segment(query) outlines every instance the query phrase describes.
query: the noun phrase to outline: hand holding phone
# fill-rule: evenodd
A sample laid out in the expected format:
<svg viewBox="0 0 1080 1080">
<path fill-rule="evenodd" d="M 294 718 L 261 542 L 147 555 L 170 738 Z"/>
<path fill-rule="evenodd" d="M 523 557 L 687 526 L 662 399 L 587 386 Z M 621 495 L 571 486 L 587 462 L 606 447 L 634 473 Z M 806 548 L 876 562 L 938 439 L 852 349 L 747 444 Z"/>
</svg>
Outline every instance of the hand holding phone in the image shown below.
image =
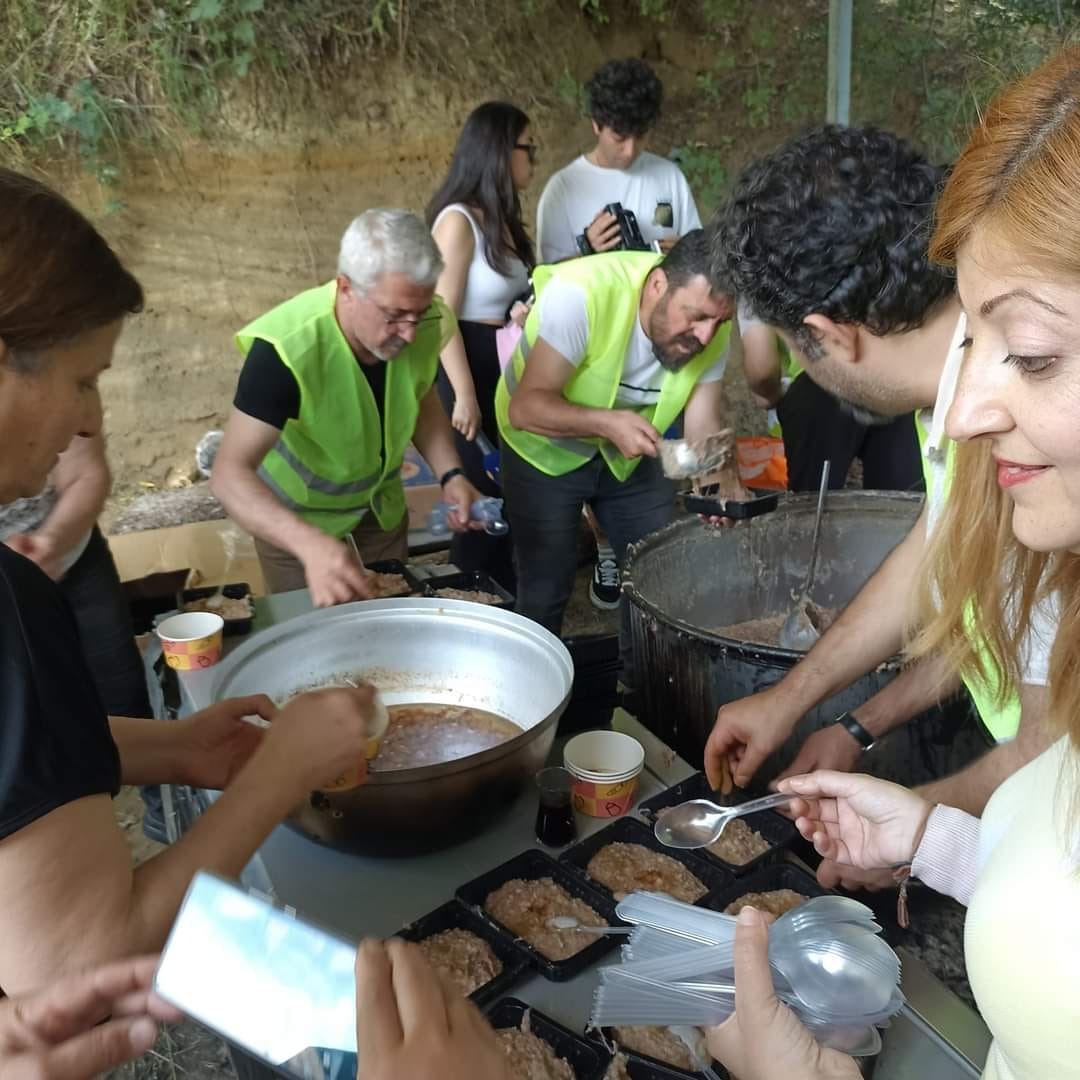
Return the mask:
<svg viewBox="0 0 1080 1080">
<path fill-rule="evenodd" d="M 513 1080 L 508 1063 L 491 1028 L 475 1006 L 441 980 L 415 944 L 393 939 L 385 943 L 369 940 L 359 946 L 356 965 L 357 1005 L 357 1043 L 361 1080 L 399 1080 L 403 1077 L 439 1076 L 440 1080 Z"/>
</svg>

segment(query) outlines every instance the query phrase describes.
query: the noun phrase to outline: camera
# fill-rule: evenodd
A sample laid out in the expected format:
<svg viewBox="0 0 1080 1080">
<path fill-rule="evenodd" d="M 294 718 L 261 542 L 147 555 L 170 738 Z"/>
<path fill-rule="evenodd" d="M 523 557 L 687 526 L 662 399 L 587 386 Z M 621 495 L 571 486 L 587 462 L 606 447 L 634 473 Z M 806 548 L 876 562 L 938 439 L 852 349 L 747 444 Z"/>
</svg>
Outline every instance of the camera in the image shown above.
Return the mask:
<svg viewBox="0 0 1080 1080">
<path fill-rule="evenodd" d="M 635 215 L 632 211 L 625 209 L 618 201 L 606 205 L 603 210 L 615 217 L 618 224 L 620 236 L 620 243 L 616 249 L 645 251 L 650 250 L 650 245 L 644 241 Z"/>
<path fill-rule="evenodd" d="M 632 250 L 641 251 L 656 250 L 655 246 L 651 245 L 644 240 L 634 213 L 626 209 L 617 201 L 604 206 L 604 212 L 616 217 L 621 241 L 611 250 Z M 576 239 L 579 253 L 584 256 L 594 253 L 586 232 L 582 232 Z"/>
</svg>

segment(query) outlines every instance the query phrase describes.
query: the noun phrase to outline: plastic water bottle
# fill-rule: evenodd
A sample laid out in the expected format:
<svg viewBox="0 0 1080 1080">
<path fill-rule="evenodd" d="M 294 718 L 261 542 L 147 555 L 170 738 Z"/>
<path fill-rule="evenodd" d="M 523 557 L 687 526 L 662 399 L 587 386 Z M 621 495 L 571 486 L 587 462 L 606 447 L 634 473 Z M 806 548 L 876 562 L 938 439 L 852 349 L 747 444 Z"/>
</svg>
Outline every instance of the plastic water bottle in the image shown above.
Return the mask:
<svg viewBox="0 0 1080 1080">
<path fill-rule="evenodd" d="M 493 536 L 500 536 L 508 534 L 509 526 L 502 516 L 503 499 L 485 497 L 472 502 L 470 509 L 470 519 L 485 522 L 484 532 Z M 431 511 L 428 518 L 428 529 L 431 534 L 437 536 L 445 535 L 450 531 L 449 516 L 452 506 L 444 502 L 439 502 Z"/>
</svg>

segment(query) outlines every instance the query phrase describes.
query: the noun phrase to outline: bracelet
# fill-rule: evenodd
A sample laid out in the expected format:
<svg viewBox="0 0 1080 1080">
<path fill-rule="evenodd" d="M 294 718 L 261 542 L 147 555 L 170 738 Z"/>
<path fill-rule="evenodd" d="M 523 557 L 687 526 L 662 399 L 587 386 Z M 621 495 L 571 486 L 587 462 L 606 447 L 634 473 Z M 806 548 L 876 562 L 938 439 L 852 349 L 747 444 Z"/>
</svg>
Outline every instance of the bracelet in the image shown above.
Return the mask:
<svg viewBox="0 0 1080 1080">
<path fill-rule="evenodd" d="M 587 256 L 595 253 L 590 241 L 588 240 L 587 232 L 583 231 L 580 235 L 576 237 L 576 244 L 579 254 L 583 256 Z"/>
<path fill-rule="evenodd" d="M 463 468 L 459 467 L 455 467 L 446 471 L 440 478 L 440 487 L 445 487 L 446 483 L 457 476 L 464 476 L 465 474 Z"/>
<path fill-rule="evenodd" d="M 835 719 L 834 724 L 842 725 L 845 729 L 860 745 L 863 751 L 869 750 L 875 743 L 875 737 L 849 712 L 845 712 Z"/>
</svg>

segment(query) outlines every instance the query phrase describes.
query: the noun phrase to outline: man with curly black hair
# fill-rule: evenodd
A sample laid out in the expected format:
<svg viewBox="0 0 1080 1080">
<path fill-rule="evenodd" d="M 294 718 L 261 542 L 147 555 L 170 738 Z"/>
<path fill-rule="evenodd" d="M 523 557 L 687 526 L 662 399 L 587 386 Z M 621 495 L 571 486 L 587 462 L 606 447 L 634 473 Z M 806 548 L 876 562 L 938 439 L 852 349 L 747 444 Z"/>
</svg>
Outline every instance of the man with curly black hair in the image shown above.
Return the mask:
<svg viewBox="0 0 1080 1080">
<path fill-rule="evenodd" d="M 682 234 L 701 227 L 700 217 L 687 181 L 675 163 L 645 150 L 648 135 L 660 116 L 663 92 L 662 83 L 649 65 L 640 59 L 624 59 L 605 62 L 584 85 L 595 140 L 595 147 L 552 175 L 539 199 L 537 228 L 540 262 L 553 263 L 582 254 L 612 250 L 623 246 L 618 220 L 604 208 L 616 202 L 636 216 L 644 244 L 658 243 L 666 252 Z"/>
<path fill-rule="evenodd" d="M 729 767 L 736 784 L 745 786 L 770 755 L 779 750 L 781 765 L 799 751 L 784 775 L 824 768 L 852 770 L 873 742 L 960 688 L 941 664 L 926 660 L 908 668 L 876 695 L 848 713 L 826 712 L 828 700 L 902 650 L 909 599 L 929 534 L 947 497 L 951 452 L 943 429 L 963 354 L 965 329 L 952 272 L 930 262 L 928 251 L 935 199 L 945 175 L 899 137 L 873 129 L 826 127 L 793 140 L 746 168 L 713 225 L 714 272 L 732 283 L 741 304 L 781 337 L 805 371 L 795 383 L 807 381 L 876 417 L 900 417 L 918 433 L 928 496 L 919 520 L 809 653 L 777 685 L 722 707 L 705 750 L 705 766 L 715 786 Z M 1048 656 L 1054 633 L 1054 615 L 1048 612 L 1028 644 L 1025 678 L 1017 693 L 970 680 L 967 685 L 987 731 L 1002 744 L 962 771 L 922 789 L 928 797 L 979 813 L 992 790 L 1031 753 L 1042 711 Z M 822 882 L 836 884 L 836 868 L 825 862 Z"/>
<path fill-rule="evenodd" d="M 936 302 L 953 291 L 952 276 L 929 265 L 926 252 L 929 207 L 944 174 L 892 135 L 868 129 L 825 128 L 794 140 L 745 170 L 723 216 L 724 248 L 737 255 L 746 289 L 740 299 L 739 317 L 747 376 L 758 402 L 775 409 L 785 447 L 791 490 L 816 490 L 824 459 L 832 462 L 831 487 L 842 488 L 853 459 L 862 461 L 864 488 L 919 491 L 923 486 L 917 437 L 902 400 L 875 408 L 850 387 L 847 368 L 800 379 L 801 366 L 773 330 L 790 333 L 797 351 L 814 349 L 815 335 L 801 322 L 807 315 L 831 313 L 836 322 L 861 323 L 877 334 L 916 328 Z M 849 187 L 860 194 L 853 201 Z"/>
</svg>

